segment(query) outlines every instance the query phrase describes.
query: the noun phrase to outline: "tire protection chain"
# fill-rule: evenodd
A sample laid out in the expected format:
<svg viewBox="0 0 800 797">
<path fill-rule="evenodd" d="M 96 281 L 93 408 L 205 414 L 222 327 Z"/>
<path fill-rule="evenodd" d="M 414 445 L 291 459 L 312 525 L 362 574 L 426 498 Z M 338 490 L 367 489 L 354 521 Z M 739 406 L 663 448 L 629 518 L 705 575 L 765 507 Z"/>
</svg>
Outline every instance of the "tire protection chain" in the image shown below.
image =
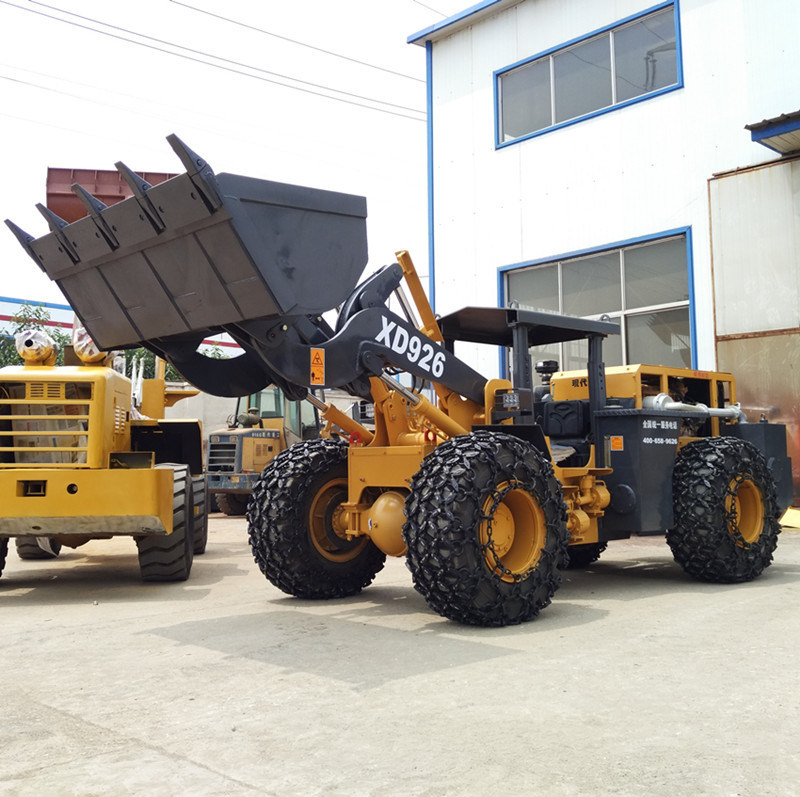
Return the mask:
<svg viewBox="0 0 800 797">
<path fill-rule="evenodd" d="M 458 473 L 461 482 L 477 484 L 477 474 L 472 462 L 488 468 L 489 474 L 483 483 L 495 486 L 488 496 L 492 498 L 491 513 L 511 489 L 523 489 L 526 481 L 541 483 L 543 488 L 556 481 L 549 462 L 540 461 L 541 469 L 529 465 L 525 460 L 531 449 L 520 440 L 503 435 L 502 443 L 514 459 L 501 468 L 496 459 L 499 441 L 496 434 L 477 432 L 463 438 L 453 438 L 447 444 L 447 456 L 442 448 L 437 449 L 438 457 L 426 460 L 414 480 L 426 482 L 435 479 L 442 472 L 447 474 L 448 490 L 452 495 L 448 501 L 439 503 L 430 524 L 435 526 L 440 518 L 448 525 L 455 522 L 451 508 L 466 497 L 450 474 Z M 446 543 L 447 560 L 472 557 L 462 555 L 467 551 L 484 563 L 484 567 L 470 568 L 467 564 L 448 571 L 457 578 L 460 592 L 477 593 L 485 581 L 489 585 L 484 595 L 494 594 L 494 599 L 483 604 L 483 612 L 486 616 L 503 614 L 503 606 L 510 600 L 518 599 L 527 604 L 534 598 L 523 593 L 523 587 L 533 571 L 542 567 L 551 570 L 554 557 L 559 568 L 567 561 L 566 534 L 552 551 L 542 547 L 538 565 L 526 574 L 514 574 L 502 565 L 491 538 L 491 518 L 485 513 L 486 501 L 476 501 L 470 518 L 464 518 L 465 524 L 476 531 L 460 539 L 446 533 L 439 543 Z M 552 531 L 553 523 L 566 524 L 566 509 L 559 490 L 543 490 L 544 495 L 540 505 L 548 520 L 548 532 Z M 428 539 L 431 549 L 415 547 L 411 555 L 417 559 L 417 568 L 423 572 L 433 559 L 432 548 L 440 548 Z M 548 604 L 561 579 L 556 574 L 538 608 Z M 498 594 L 493 586 L 502 575 L 507 575 L 505 594 Z M 482 545 L 477 530 L 485 522 L 490 540 Z M 439 579 L 427 574 L 428 588 L 438 589 Z M 498 565 L 492 570 L 487 555 L 488 551 Z M 506 489 L 497 491 L 496 484 L 508 482 Z M 472 622 L 442 611 L 453 619 Z M 461 440 L 469 440 L 470 450 Z"/>
</svg>

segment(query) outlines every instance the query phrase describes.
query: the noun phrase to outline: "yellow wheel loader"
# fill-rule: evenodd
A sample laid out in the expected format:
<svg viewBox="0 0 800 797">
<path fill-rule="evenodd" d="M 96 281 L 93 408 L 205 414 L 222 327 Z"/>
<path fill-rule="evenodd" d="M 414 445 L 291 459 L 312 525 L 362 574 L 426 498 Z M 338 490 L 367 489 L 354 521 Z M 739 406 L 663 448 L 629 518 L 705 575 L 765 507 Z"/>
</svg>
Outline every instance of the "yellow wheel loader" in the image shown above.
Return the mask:
<svg viewBox="0 0 800 797">
<path fill-rule="evenodd" d="M 194 555 L 205 552 L 207 533 L 205 478 L 202 471 L 201 429 L 198 421 L 164 420 L 164 407 L 195 391 L 167 391 L 162 368 L 154 379 L 131 379 L 111 367 L 113 357 L 97 349 L 78 327 L 78 339 L 65 355 L 65 366 L 56 366 L 52 341 L 38 329 L 19 332 L 16 346 L 25 364 L 0 368 L 0 552 L 0 575 L 5 566 L 10 538 L 15 538 L 19 559 L 55 559 L 64 547 L 76 548 L 92 540 L 131 535 L 136 540 L 141 578 L 145 581 L 177 581 L 189 577 Z"/>
<path fill-rule="evenodd" d="M 374 432 L 320 401 L 323 421 L 338 427 L 347 438 L 300 442 L 273 459 L 258 481 L 247 518 L 254 559 L 267 578 L 286 593 L 306 598 L 334 598 L 356 593 L 371 582 L 388 556 L 405 556 L 414 584 L 433 610 L 458 622 L 494 627 L 529 620 L 551 602 L 565 567 L 591 564 L 610 541 L 641 533 L 664 532 L 677 560 L 692 577 L 732 583 L 755 578 L 772 560 L 782 511 L 792 499 L 784 426 L 744 422 L 730 374 L 635 365 L 605 369 L 602 341 L 619 330 L 614 324 L 509 308 L 467 308 L 438 319 L 434 316 L 407 252 L 357 285 L 367 262 L 366 201 L 361 197 L 215 172 L 173 135 L 168 140 L 187 171 L 159 185 L 150 187 L 118 163 L 135 196 L 107 209 L 93 203 L 90 217 L 68 225 L 52 218 L 49 233 L 37 239 L 11 225 L 21 244 L 62 290 L 100 346 L 106 349 L 144 345 L 168 361 L 198 388 L 221 395 L 246 395 L 274 383 L 291 398 L 304 398 L 312 388 L 338 388 L 374 403 Z M 561 373 L 553 363 L 541 363 L 542 384 L 534 385 L 530 348 L 559 341 L 583 342 L 588 367 L 581 372 Z M 459 340 L 507 348 L 512 378 L 487 379 L 456 356 Z M 223 330 L 245 350 L 236 360 L 209 360 L 197 352 L 203 337 Z M 339 316 L 332 324 L 322 315 L 336 308 Z"/>
</svg>

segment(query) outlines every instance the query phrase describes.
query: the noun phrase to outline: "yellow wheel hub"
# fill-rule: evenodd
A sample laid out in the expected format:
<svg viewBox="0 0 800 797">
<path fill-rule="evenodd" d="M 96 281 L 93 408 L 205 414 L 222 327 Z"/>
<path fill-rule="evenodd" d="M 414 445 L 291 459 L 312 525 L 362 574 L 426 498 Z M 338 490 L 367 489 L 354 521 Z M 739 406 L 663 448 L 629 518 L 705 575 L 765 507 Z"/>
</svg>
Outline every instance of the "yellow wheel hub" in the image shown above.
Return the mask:
<svg viewBox="0 0 800 797">
<path fill-rule="evenodd" d="M 725 500 L 725 511 L 729 518 L 736 517 L 736 528 L 729 522 L 729 531 L 736 536 L 741 536 L 745 543 L 751 544 L 757 541 L 762 533 L 764 522 L 764 505 L 763 496 L 759 488 L 749 479 L 742 480 L 732 480 L 729 487 L 729 493 Z"/>
<path fill-rule="evenodd" d="M 516 581 L 537 566 L 546 540 L 546 521 L 544 513 L 539 504 L 528 492 L 515 488 L 507 482 L 497 486 L 495 493 L 483 503 L 483 515 L 488 518 L 481 523 L 479 531 L 480 544 L 484 547 L 487 564 L 504 581 Z M 503 497 L 497 501 L 498 495 Z"/>
<path fill-rule="evenodd" d="M 347 478 L 336 478 L 325 483 L 316 493 L 309 509 L 309 535 L 314 548 L 325 558 L 334 562 L 344 562 L 354 559 L 369 541 L 365 536 L 354 540 L 348 539 L 346 535 L 346 513 L 341 505 L 347 500 Z"/>
</svg>

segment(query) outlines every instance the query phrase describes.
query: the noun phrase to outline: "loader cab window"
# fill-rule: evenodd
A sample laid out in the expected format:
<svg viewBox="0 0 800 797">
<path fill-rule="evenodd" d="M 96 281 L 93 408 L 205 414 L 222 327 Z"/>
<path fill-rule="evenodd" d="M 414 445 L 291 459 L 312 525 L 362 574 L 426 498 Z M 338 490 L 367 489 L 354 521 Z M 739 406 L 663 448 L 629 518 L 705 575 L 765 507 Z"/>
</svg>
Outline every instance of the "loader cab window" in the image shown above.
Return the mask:
<svg viewBox="0 0 800 797">
<path fill-rule="evenodd" d="M 605 365 L 642 363 L 667 366 L 692 367 L 692 352 L 689 291 L 689 253 L 687 235 L 682 234 L 663 238 L 653 238 L 633 244 L 505 270 L 506 302 L 533 309 L 595 319 L 605 315 L 621 326 L 621 334 L 604 340 L 603 353 Z M 564 371 L 586 368 L 588 351 L 586 340 L 533 348 L 530 353 L 534 361 L 556 360 Z"/>
</svg>

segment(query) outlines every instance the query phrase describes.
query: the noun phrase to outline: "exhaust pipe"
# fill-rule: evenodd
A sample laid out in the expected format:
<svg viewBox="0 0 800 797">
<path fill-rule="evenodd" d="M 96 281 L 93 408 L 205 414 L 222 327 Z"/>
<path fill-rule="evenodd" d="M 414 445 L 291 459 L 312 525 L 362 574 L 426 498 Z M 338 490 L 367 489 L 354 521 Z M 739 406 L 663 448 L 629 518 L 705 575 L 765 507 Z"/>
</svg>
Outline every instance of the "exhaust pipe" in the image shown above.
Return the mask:
<svg viewBox="0 0 800 797">
<path fill-rule="evenodd" d="M 724 418 L 742 423 L 747 423 L 747 419 L 743 412 L 739 403 L 723 408 L 711 408 L 701 403 L 689 404 L 672 400 L 668 394 L 662 393 L 657 395 L 645 397 L 642 402 L 643 408 L 662 411 L 679 412 L 688 417 L 695 416 Z"/>
</svg>

